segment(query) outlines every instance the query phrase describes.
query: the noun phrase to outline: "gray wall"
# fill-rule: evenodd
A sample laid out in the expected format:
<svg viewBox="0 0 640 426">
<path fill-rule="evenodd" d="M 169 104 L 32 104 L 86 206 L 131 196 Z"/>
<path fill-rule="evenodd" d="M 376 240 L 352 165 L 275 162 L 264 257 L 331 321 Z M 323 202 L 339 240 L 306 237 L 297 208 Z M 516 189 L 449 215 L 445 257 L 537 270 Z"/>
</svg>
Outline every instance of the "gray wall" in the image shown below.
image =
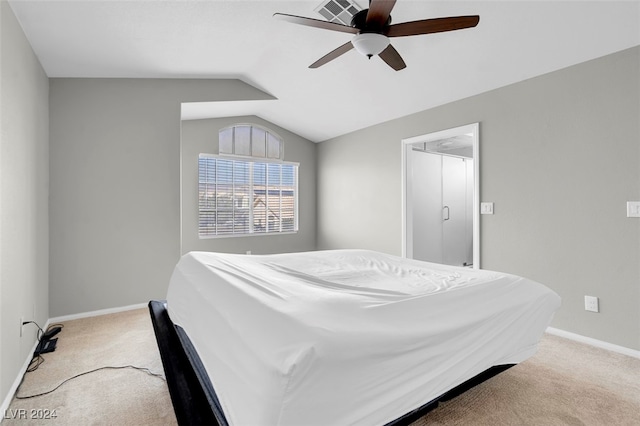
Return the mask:
<svg viewBox="0 0 640 426">
<path fill-rule="evenodd" d="M 50 243 L 50 311 L 51 317 L 147 302 L 154 298 L 164 298 L 171 273 L 180 255 L 180 102 L 195 101 L 270 99 L 268 95 L 238 80 L 86 79 L 56 79 L 50 79 Z"/>
<path fill-rule="evenodd" d="M 0 403 L 4 400 L 36 341 L 36 326 L 26 325 L 21 338 L 19 326 L 20 318 L 37 321 L 42 327 L 49 317 L 48 304 L 48 158 L 49 151 L 48 140 L 49 119 L 48 114 L 48 98 L 49 82 L 38 60 L 34 54 L 7 2 L 2 0 L 0 4 L 0 120 L 0 349 Z"/>
<path fill-rule="evenodd" d="M 640 218 L 626 218 L 626 201 L 640 199 L 640 59 L 637 47 L 562 70 L 323 142 L 318 146 L 318 245 L 320 249 L 363 247 L 399 255 L 401 251 L 401 139 L 480 121 L 480 148 L 481 200 L 495 202 L 495 215 L 481 217 L 481 259 L 483 268 L 519 274 L 546 284 L 560 294 L 564 302 L 552 325 L 558 328 L 640 351 Z M 584 312 L 584 294 L 600 297 L 601 313 Z"/>
<path fill-rule="evenodd" d="M 316 249 L 316 144 L 256 116 L 183 121 L 181 142 L 182 220 L 182 253 L 196 250 L 239 253 L 250 251 L 255 254 L 307 251 Z M 199 153 L 218 154 L 218 133 L 220 129 L 237 123 L 248 123 L 260 125 L 273 131 L 284 139 L 284 161 L 299 162 L 299 230 L 296 234 L 198 239 L 198 157 Z"/>
</svg>

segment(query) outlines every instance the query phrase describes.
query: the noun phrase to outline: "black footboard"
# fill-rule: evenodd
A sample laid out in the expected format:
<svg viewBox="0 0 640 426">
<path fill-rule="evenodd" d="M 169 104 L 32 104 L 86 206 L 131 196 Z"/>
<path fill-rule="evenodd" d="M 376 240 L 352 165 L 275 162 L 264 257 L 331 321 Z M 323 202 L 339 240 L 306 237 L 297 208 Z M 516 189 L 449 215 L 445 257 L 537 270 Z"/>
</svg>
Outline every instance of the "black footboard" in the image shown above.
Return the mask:
<svg viewBox="0 0 640 426">
<path fill-rule="evenodd" d="M 224 426 L 219 423 L 204 391 L 182 345 L 175 328 L 167 312 L 165 303 L 161 301 L 150 301 L 149 308 L 153 326 L 167 381 L 168 386 L 177 421 L 181 425 L 205 425 Z"/>
</svg>

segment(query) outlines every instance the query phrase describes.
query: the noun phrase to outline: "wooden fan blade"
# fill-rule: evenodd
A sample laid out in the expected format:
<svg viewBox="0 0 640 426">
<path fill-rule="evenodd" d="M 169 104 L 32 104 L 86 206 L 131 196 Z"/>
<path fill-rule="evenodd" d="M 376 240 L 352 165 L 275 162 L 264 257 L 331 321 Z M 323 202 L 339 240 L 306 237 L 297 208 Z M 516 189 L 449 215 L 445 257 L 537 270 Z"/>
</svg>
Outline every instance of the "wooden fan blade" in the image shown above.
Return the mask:
<svg viewBox="0 0 640 426">
<path fill-rule="evenodd" d="M 475 27 L 479 21 L 479 16 L 475 15 L 473 16 L 466 16 L 439 18 L 407 22 L 391 25 L 386 30 L 385 35 L 389 37 L 396 37 L 418 35 L 457 30 L 466 28 Z"/>
<path fill-rule="evenodd" d="M 367 13 L 366 20 L 366 24 L 367 28 L 378 29 L 382 29 L 386 24 L 389 18 L 391 12 L 397 0 L 371 0 L 369 5 L 369 9 Z"/>
<path fill-rule="evenodd" d="M 395 48 L 390 44 L 379 54 L 380 58 L 396 71 L 406 68 L 406 64 L 405 63 Z"/>
<path fill-rule="evenodd" d="M 275 13 L 273 16 L 278 19 L 297 24 L 318 28 L 354 34 L 356 34 L 360 31 L 358 29 L 353 27 L 331 22 L 310 18 L 298 16 L 279 13 Z"/>
<path fill-rule="evenodd" d="M 317 68 L 323 65 L 349 51 L 353 49 L 353 45 L 350 41 L 335 49 L 324 56 L 309 66 L 309 68 Z"/>
</svg>

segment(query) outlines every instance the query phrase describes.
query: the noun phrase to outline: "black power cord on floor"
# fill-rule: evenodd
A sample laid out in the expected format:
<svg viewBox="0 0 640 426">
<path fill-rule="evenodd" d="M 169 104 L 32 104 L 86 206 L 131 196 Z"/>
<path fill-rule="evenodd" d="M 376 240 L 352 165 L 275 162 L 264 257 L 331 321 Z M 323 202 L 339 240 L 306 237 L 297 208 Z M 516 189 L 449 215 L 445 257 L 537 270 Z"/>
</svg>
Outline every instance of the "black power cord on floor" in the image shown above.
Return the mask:
<svg viewBox="0 0 640 426">
<path fill-rule="evenodd" d="M 24 325 L 33 323 L 38 329 L 38 333 L 37 337 L 38 343 L 32 359 L 29 364 L 16 390 L 15 398 L 20 400 L 33 398 L 46 395 L 52 393 L 68 382 L 79 377 L 99 371 L 111 369 L 113 370 L 122 369 L 133 369 L 141 371 L 151 376 L 157 377 L 165 381 L 167 381 L 162 374 L 154 373 L 149 369 L 144 367 L 139 367 L 131 365 L 119 366 L 105 366 L 97 368 L 81 373 L 75 375 L 62 381 L 59 385 L 48 391 L 37 394 L 25 396 L 19 396 L 18 394 L 27 373 L 37 370 L 39 366 L 43 364 L 45 360 L 42 356 L 40 350 L 43 346 L 45 336 L 49 335 L 50 338 L 64 328 L 64 324 L 51 324 L 45 332 L 35 321 L 27 321 L 22 323 Z M 54 330 L 59 327 L 59 330 Z"/>
<path fill-rule="evenodd" d="M 21 396 L 17 395 L 18 391 L 16 391 L 15 399 L 28 399 L 46 395 L 52 393 L 66 383 L 72 380 L 88 374 L 103 370 L 114 369 L 133 369 L 141 371 L 151 376 L 157 377 L 163 380 L 167 380 L 160 374 L 154 373 L 147 368 L 130 365 L 123 366 L 107 366 L 101 367 L 78 374 L 64 380 L 58 385 L 52 389 L 48 391 L 37 394 L 25 396 Z M 20 385 L 23 383 L 21 381 Z"/>
</svg>

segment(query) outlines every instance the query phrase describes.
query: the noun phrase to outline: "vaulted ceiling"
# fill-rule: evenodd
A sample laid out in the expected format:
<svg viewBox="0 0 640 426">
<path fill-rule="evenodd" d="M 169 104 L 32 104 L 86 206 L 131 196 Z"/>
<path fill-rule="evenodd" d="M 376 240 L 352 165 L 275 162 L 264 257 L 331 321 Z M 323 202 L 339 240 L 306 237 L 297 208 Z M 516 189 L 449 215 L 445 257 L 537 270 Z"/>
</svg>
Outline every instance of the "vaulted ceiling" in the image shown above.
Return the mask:
<svg viewBox="0 0 640 426">
<path fill-rule="evenodd" d="M 49 77 L 216 78 L 239 78 L 274 96 L 272 101 L 205 103 L 191 106 L 185 119 L 237 115 L 256 115 L 316 142 L 537 76 L 640 44 L 640 1 L 456 1 L 398 0 L 392 13 L 393 23 L 448 16 L 480 15 L 478 27 L 450 32 L 391 39 L 392 43 L 405 60 L 408 68 L 396 72 L 376 57 L 369 60 L 354 50 L 317 69 L 308 69 L 309 65 L 328 52 L 350 40 L 353 35 L 292 24 L 274 19 L 273 14 L 277 12 L 323 19 L 315 10 L 323 0 L 272 1 L 268 0 L 149 1 L 51 0 L 9 0 L 10 4 Z M 356 0 L 361 8 L 367 7 L 367 0 Z"/>
</svg>

